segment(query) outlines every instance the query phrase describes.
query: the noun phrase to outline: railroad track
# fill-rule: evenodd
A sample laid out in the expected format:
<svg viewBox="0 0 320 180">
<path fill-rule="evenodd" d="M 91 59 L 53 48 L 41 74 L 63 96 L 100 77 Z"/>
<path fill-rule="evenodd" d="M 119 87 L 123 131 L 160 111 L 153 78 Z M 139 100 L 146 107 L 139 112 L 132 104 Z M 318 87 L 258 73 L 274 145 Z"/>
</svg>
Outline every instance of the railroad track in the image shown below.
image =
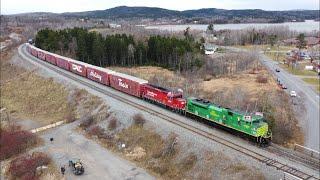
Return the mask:
<svg viewBox="0 0 320 180">
<path fill-rule="evenodd" d="M 270 152 L 276 154 L 280 156 L 285 156 L 289 158 L 289 159 L 299 163 L 302 163 L 312 169 L 317 170 L 319 171 L 320 167 L 320 159 L 314 158 L 307 155 L 300 155 L 300 153 L 295 152 L 291 152 L 287 150 L 280 147 L 280 148 L 276 146 L 273 144 L 266 149 Z"/>
<path fill-rule="evenodd" d="M 111 97 L 136 108 L 143 111 L 148 112 L 148 113 L 159 117 L 171 123 L 181 127 L 190 131 L 196 134 L 200 135 L 232 149 L 243 154 L 252 158 L 269 166 L 275 167 L 277 169 L 292 175 L 298 178 L 303 179 L 320 179 L 314 176 L 307 173 L 301 171 L 295 168 L 290 165 L 282 163 L 276 160 L 263 155 L 256 152 L 252 151 L 248 148 L 240 146 L 230 141 L 217 136 L 209 132 L 207 132 L 199 128 L 190 125 L 185 122 L 177 120 L 167 115 L 160 112 L 154 110 L 146 106 L 139 104 L 120 96 L 110 92 L 106 91 L 103 89 L 85 81 L 78 77 L 68 74 L 67 71 L 60 69 L 55 66 L 37 59 L 29 54 L 22 51 L 22 46 L 20 46 L 19 51 L 20 57 L 22 53 L 26 57 L 31 59 L 37 63 L 42 65 L 49 69 L 50 69 L 66 77 L 89 87 L 101 93 Z"/>
</svg>

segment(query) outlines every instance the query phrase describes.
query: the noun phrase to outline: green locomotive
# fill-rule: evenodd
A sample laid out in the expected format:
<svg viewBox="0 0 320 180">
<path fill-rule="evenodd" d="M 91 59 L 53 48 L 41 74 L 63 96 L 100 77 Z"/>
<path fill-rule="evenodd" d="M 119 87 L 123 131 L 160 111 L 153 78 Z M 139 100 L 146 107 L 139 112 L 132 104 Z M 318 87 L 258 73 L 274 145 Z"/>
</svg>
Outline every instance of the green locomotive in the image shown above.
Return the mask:
<svg viewBox="0 0 320 180">
<path fill-rule="evenodd" d="M 235 111 L 215 105 L 206 100 L 194 98 L 192 97 L 187 99 L 187 103 L 186 110 L 187 112 L 205 119 L 212 122 L 219 124 L 222 126 L 226 127 L 245 134 L 251 137 L 254 137 L 258 143 L 264 144 L 268 143 L 271 139 L 271 132 L 268 127 L 268 124 L 264 120 L 262 116 L 254 115 L 248 115 L 244 113 L 235 112 Z"/>
</svg>

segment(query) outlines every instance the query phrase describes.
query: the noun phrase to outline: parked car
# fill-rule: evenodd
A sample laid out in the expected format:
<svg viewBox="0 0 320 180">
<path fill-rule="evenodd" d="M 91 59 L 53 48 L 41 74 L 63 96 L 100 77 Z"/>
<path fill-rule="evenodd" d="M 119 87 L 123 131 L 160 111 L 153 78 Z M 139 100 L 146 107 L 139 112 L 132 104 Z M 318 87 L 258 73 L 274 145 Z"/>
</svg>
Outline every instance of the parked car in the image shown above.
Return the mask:
<svg viewBox="0 0 320 180">
<path fill-rule="evenodd" d="M 287 89 L 287 88 L 283 83 L 282 85 L 282 89 Z"/>
<path fill-rule="evenodd" d="M 290 96 L 292 97 L 296 97 L 297 95 L 295 91 L 290 91 Z"/>
</svg>

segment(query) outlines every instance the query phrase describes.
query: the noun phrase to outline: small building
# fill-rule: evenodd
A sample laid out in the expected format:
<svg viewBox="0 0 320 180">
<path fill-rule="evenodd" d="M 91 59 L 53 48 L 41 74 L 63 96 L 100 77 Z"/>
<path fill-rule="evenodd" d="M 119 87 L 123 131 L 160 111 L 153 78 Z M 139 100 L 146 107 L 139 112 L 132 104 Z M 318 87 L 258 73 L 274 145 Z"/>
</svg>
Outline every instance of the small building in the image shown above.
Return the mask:
<svg viewBox="0 0 320 180">
<path fill-rule="evenodd" d="M 110 23 L 109 26 L 111 28 L 121 28 L 121 25 L 119 24 Z"/>
<path fill-rule="evenodd" d="M 203 45 L 204 51 L 206 55 L 214 54 L 217 50 L 218 47 L 213 44 L 208 43 L 204 43 Z"/>
</svg>

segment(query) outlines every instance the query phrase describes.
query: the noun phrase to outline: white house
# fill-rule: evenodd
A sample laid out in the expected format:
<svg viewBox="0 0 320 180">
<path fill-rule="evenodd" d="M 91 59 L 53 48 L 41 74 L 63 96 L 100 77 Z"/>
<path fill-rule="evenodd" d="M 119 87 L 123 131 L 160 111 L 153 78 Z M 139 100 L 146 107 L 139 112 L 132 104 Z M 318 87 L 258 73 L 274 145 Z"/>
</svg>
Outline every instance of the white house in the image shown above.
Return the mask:
<svg viewBox="0 0 320 180">
<path fill-rule="evenodd" d="M 204 43 L 203 48 L 204 46 L 204 51 L 206 55 L 214 54 L 216 51 L 218 47 L 212 44 L 208 43 Z"/>
</svg>

